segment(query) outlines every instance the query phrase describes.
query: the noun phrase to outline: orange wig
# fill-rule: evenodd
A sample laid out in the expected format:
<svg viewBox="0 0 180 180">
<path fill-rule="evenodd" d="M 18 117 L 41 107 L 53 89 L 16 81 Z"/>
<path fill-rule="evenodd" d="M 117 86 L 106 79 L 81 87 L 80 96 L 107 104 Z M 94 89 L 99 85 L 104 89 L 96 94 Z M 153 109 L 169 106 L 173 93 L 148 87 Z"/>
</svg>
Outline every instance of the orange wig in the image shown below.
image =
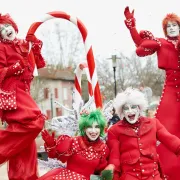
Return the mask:
<svg viewBox="0 0 180 180">
<path fill-rule="evenodd" d="M 166 37 L 167 35 L 167 31 L 166 28 L 167 30 L 167 25 L 169 21 L 173 21 L 177 22 L 180 27 L 180 17 L 173 13 L 170 14 L 167 14 L 165 18 L 164 18 L 162 22 L 163 30 Z"/>
</svg>

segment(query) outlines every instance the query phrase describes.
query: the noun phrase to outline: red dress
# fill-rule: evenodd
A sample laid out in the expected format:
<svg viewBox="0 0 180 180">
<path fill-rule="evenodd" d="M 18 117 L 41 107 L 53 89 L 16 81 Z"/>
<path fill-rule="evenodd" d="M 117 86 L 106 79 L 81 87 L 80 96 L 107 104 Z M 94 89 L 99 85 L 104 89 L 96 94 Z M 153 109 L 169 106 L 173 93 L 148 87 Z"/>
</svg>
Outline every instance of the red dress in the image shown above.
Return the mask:
<svg viewBox="0 0 180 180">
<path fill-rule="evenodd" d="M 152 38 L 152 40 L 142 39 L 136 29 L 137 28 L 133 28 L 129 30 L 135 43 L 138 47 L 136 51 L 139 56 L 143 56 L 157 52 L 158 63 L 158 67 L 166 71 L 166 77 L 162 94 L 159 105 L 157 109 L 156 116 L 159 120 L 167 129 L 170 133 L 175 135 L 180 138 L 180 129 L 179 131 L 180 123 L 180 52 L 177 47 L 178 38 L 169 39 L 159 38 Z M 163 170 L 169 178 L 168 180 L 179 180 L 180 176 L 179 174 L 180 168 L 180 158 L 171 153 L 162 143 L 157 147 L 157 151 L 160 156 L 160 162 L 161 160 Z"/>
<path fill-rule="evenodd" d="M 120 121 L 108 130 L 108 138 L 107 143 L 111 152 L 109 158 L 109 164 L 115 164 L 116 176 L 118 171 L 121 177 L 115 176 L 113 180 L 140 180 L 144 179 L 149 180 L 161 180 L 159 168 L 159 156 L 156 149 L 156 141 L 158 140 L 168 148 L 174 156 L 179 155 L 180 145 L 180 139 L 173 135 L 168 132 L 165 128 L 159 121 L 159 120 L 155 118 L 151 119 L 146 117 L 139 117 L 139 123 L 131 125 L 125 120 Z"/>
<path fill-rule="evenodd" d="M 107 165 L 107 157 L 109 152 L 106 144 L 104 143 L 100 140 L 98 140 L 94 142 L 90 142 L 84 137 L 79 136 L 77 137 L 71 138 L 67 136 L 60 136 L 57 141 L 57 146 L 50 149 L 49 151 L 47 147 L 46 148 L 48 152 L 48 156 L 52 158 L 57 158 L 61 161 L 63 162 L 67 162 L 67 167 L 65 168 L 58 168 L 51 171 L 39 178 L 38 180 L 52 180 L 56 179 L 63 180 L 73 180 L 77 179 L 82 180 L 90 180 L 90 175 L 96 173 L 94 172 L 99 172 L 104 169 Z"/>
<path fill-rule="evenodd" d="M 28 43 L 25 41 L 16 40 L 12 42 L 4 41 L 0 42 L 0 78 L 2 83 L 0 83 L 1 88 L 4 91 L 14 91 L 16 95 L 17 108 L 5 108 L 1 110 L 1 120 L 6 122 L 8 125 L 5 130 L 0 130 L 0 164 L 4 163 L 5 161 L 9 160 L 9 166 L 8 175 L 10 180 L 33 180 L 37 179 L 37 152 L 36 148 L 35 139 L 42 129 L 44 124 L 45 116 L 41 112 L 37 105 L 30 95 L 30 84 L 33 78 L 34 60 L 39 61 L 39 67 L 43 67 L 45 64 L 43 59 L 41 55 L 37 56 L 39 55 L 35 51 L 28 54 Z M 19 64 L 24 64 L 24 66 L 19 66 Z"/>
</svg>

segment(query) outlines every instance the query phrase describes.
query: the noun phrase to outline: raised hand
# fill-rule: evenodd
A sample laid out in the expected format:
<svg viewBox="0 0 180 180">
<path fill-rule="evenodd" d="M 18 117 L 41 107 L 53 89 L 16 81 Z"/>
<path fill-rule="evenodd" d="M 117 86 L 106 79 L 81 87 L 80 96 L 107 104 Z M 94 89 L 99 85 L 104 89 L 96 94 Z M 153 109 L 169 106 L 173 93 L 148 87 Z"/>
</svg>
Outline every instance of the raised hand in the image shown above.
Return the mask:
<svg viewBox="0 0 180 180">
<path fill-rule="evenodd" d="M 134 18 L 134 11 L 133 9 L 131 13 L 128 6 L 127 6 L 124 11 L 124 16 L 125 14 L 126 19 L 130 19 Z"/>
<path fill-rule="evenodd" d="M 26 36 L 26 40 L 29 41 L 33 42 L 37 42 L 38 40 L 34 34 L 29 34 Z"/>
<path fill-rule="evenodd" d="M 44 129 L 44 131 L 42 131 L 41 136 L 42 134 L 42 138 L 45 142 L 48 147 L 51 147 L 55 145 L 56 144 L 55 137 L 54 139 L 55 135 L 55 134 L 53 131 L 51 136 L 46 129 L 45 131 Z"/>
</svg>

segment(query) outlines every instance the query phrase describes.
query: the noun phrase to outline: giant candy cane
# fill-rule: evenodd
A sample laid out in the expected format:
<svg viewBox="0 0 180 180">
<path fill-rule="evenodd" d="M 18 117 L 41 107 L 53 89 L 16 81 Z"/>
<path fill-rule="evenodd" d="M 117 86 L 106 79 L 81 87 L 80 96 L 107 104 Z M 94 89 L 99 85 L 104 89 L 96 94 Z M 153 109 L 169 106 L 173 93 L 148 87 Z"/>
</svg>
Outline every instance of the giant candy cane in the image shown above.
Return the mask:
<svg viewBox="0 0 180 180">
<path fill-rule="evenodd" d="M 85 47 L 86 56 L 88 65 L 89 73 L 91 79 L 92 87 L 92 93 L 93 93 L 96 105 L 96 107 L 102 107 L 102 103 L 100 90 L 99 85 L 97 78 L 97 75 L 95 62 L 92 47 L 93 46 L 89 43 L 87 30 L 82 22 L 77 18 L 69 15 L 63 12 L 59 11 L 55 11 L 47 13 L 41 18 L 41 19 L 36 22 L 33 23 L 30 27 L 27 34 L 34 34 L 38 27 L 43 23 L 48 20 L 56 18 L 60 18 L 65 19 L 71 22 L 76 25 L 80 32 L 82 36 Z"/>
<path fill-rule="evenodd" d="M 82 75 L 85 71 L 85 73 L 87 77 L 88 83 L 88 87 L 89 97 L 92 97 L 93 96 L 92 85 L 89 73 L 88 66 L 86 62 L 82 63 L 78 64 L 78 65 L 75 71 L 75 94 L 74 96 L 75 100 L 75 104 L 78 104 L 76 105 L 80 104 L 80 103 L 82 99 L 82 95 L 81 82 Z"/>
</svg>

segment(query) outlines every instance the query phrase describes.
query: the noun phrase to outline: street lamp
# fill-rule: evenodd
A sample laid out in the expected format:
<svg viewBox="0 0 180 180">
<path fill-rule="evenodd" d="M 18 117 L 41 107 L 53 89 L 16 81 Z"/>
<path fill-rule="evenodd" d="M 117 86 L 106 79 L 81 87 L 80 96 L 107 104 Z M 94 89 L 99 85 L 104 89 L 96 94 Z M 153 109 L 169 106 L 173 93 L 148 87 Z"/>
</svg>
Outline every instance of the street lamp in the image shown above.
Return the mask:
<svg viewBox="0 0 180 180">
<path fill-rule="evenodd" d="M 116 56 L 118 55 L 112 55 L 111 58 L 107 58 L 112 60 L 112 64 L 114 75 L 114 90 L 115 98 L 117 93 L 116 82 L 116 71 L 117 63 L 117 59 L 121 59 L 118 57 Z"/>
</svg>

